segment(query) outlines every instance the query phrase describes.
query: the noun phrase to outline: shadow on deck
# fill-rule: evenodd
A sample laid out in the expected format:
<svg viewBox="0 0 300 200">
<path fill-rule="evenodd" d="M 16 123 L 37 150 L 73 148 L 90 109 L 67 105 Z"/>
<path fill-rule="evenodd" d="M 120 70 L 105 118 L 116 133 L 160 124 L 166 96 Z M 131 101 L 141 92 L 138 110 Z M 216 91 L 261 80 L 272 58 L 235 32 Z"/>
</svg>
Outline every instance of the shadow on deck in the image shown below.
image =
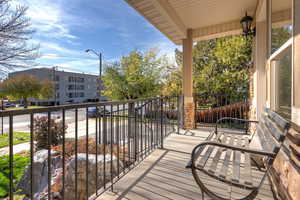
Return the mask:
<svg viewBox="0 0 300 200">
<path fill-rule="evenodd" d="M 171 199 L 181 200 L 182 199 L 201 199 L 201 193 L 199 188 L 194 180 L 190 169 L 185 169 L 186 164 L 190 159 L 190 154 L 194 146 L 204 140 L 209 134 L 209 129 L 199 129 L 189 132 L 182 132 L 179 134 L 171 134 L 165 141 L 164 149 L 157 149 L 152 153 L 134 169 L 127 174 L 113 186 L 113 191 L 111 190 L 107 191 L 96 199 L 99 200 L 119 200 L 121 199 L 132 200 L 146 199 L 150 200 Z M 239 197 L 245 193 L 245 191 L 224 184 L 205 175 L 202 176 L 209 188 L 225 197 Z M 266 180 L 256 199 L 266 200 L 269 199 L 274 199 L 268 180 Z M 259 181 L 262 173 L 258 171 L 254 173 L 252 178 Z M 204 199 L 211 199 L 206 194 Z"/>
</svg>

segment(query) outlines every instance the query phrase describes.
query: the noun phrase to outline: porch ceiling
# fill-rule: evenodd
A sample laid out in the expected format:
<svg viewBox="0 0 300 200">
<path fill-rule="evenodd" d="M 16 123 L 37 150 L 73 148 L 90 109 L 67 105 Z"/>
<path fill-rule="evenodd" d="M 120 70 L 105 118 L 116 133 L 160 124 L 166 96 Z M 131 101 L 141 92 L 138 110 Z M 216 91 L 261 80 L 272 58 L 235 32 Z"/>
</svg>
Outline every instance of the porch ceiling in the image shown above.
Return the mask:
<svg viewBox="0 0 300 200">
<path fill-rule="evenodd" d="M 259 2 L 265 0 L 184 0 L 124 0 L 142 15 L 152 24 L 176 44 L 180 45 L 182 43 L 182 39 L 186 38 L 187 29 L 193 29 L 193 37 L 194 41 L 209 39 L 229 35 L 241 33 L 240 19 L 244 16 L 246 11 L 247 11 L 249 15 L 254 16 Z M 273 12 L 277 12 L 278 17 L 273 20 L 282 21 L 284 17 L 291 15 L 280 13 L 290 8 L 289 0 L 273 0 Z"/>
</svg>

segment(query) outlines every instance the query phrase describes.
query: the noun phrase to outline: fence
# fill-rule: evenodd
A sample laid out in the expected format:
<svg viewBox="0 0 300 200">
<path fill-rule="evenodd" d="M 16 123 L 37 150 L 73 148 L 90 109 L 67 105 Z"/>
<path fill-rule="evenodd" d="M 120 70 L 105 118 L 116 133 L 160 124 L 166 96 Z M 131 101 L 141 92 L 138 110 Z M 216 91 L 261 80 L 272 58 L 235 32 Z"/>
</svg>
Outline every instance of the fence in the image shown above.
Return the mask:
<svg viewBox="0 0 300 200">
<path fill-rule="evenodd" d="M 226 117 L 233 118 L 248 119 L 249 105 L 248 98 L 245 96 L 236 96 L 220 94 L 213 94 L 207 95 L 206 93 L 202 95 L 194 95 L 195 103 L 195 115 L 196 129 L 199 125 L 204 126 L 214 126 L 217 121 L 222 118 Z M 225 120 L 222 122 L 223 126 L 229 125 L 232 129 L 232 120 Z M 238 127 L 244 124 L 240 124 L 236 126 Z"/>
<path fill-rule="evenodd" d="M 11 200 L 20 196 L 32 199 L 94 199 L 109 188 L 113 190 L 114 183 L 129 171 L 139 162 L 145 158 L 150 152 L 159 147 L 163 147 L 163 141 L 170 133 L 178 131 L 178 123 L 179 105 L 177 96 L 166 98 L 154 98 L 113 102 L 104 102 L 59 106 L 24 110 L 0 111 L 0 117 L 4 117 L 8 134 L 7 154 L 0 156 L 0 167 L 6 170 L 5 174 L 7 181 L 0 186 L 5 192 L 0 193 L 0 198 L 6 198 Z M 21 129 L 29 135 L 28 143 L 22 143 L 24 150 L 20 152 L 19 146 L 14 144 L 17 134 Z M 26 159 L 20 167 L 20 157 Z M 26 170 L 22 169 L 25 165 Z"/>
</svg>

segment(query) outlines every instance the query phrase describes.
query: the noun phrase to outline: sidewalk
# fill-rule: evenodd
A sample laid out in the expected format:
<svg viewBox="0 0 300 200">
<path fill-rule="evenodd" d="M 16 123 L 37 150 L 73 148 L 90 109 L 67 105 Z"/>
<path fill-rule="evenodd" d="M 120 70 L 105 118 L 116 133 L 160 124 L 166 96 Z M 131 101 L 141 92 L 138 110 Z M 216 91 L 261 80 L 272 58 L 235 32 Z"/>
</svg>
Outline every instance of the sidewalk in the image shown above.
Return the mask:
<svg viewBox="0 0 300 200">
<path fill-rule="evenodd" d="M 24 151 L 29 151 L 30 149 L 30 144 L 31 143 L 28 142 L 19 144 L 13 146 L 13 153 L 16 154 L 20 153 Z M 71 140 L 75 138 L 75 123 L 70 123 L 72 124 L 68 124 L 68 126 L 65 137 L 67 141 L 68 140 Z M 82 121 L 79 121 L 78 124 L 78 138 L 87 136 L 86 135 L 86 120 Z M 88 136 L 91 137 L 95 137 L 96 129 L 96 121 L 92 119 L 91 119 L 87 122 L 89 122 Z M 9 146 L 0 149 L 0 156 L 7 155 L 9 154 Z M 110 133 L 110 126 L 108 129 L 108 133 Z M 112 126 L 115 127 L 115 124 Z"/>
</svg>

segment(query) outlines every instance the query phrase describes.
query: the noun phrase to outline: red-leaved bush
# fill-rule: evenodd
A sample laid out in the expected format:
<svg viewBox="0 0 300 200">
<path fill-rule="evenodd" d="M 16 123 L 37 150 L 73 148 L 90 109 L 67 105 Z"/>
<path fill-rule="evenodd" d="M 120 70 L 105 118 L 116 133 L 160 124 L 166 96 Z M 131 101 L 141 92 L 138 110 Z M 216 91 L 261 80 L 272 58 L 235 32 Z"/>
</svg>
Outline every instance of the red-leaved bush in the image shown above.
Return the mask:
<svg viewBox="0 0 300 200">
<path fill-rule="evenodd" d="M 67 125 L 65 125 L 65 130 L 63 129 L 63 125 L 62 121 L 59 121 L 55 119 L 50 119 L 50 125 L 49 136 L 48 133 L 48 117 L 44 116 L 40 117 L 35 117 L 34 120 L 34 140 L 36 141 L 36 145 L 37 149 L 45 149 L 49 148 L 49 138 L 50 140 L 50 144 L 51 146 L 55 146 L 61 143 L 64 131 L 66 131 L 67 127 Z"/>
</svg>

